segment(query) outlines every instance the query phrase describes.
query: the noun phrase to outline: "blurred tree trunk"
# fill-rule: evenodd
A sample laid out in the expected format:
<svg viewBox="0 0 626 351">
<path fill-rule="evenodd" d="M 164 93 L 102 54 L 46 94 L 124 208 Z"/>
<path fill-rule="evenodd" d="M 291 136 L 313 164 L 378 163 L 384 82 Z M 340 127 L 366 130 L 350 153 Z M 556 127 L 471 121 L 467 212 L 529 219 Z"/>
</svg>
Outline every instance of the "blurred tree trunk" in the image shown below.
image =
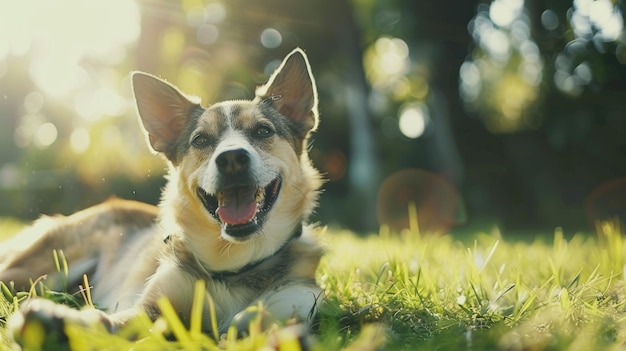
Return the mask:
<svg viewBox="0 0 626 351">
<path fill-rule="evenodd" d="M 360 32 L 354 20 L 353 14 L 354 12 L 349 1 L 345 0 L 342 4 L 342 16 L 344 20 L 340 22 L 337 28 L 340 47 L 344 49 L 349 63 L 346 74 L 345 96 L 349 125 L 350 147 L 348 175 L 349 183 L 350 205 L 361 215 L 357 217 L 357 223 L 353 223 L 354 228 L 358 230 L 375 230 L 377 226 L 376 213 L 377 190 L 380 182 L 380 175 L 376 147 L 373 136 L 371 116 L 368 104 L 369 86 L 365 78 L 363 63 L 363 52 Z"/>
</svg>

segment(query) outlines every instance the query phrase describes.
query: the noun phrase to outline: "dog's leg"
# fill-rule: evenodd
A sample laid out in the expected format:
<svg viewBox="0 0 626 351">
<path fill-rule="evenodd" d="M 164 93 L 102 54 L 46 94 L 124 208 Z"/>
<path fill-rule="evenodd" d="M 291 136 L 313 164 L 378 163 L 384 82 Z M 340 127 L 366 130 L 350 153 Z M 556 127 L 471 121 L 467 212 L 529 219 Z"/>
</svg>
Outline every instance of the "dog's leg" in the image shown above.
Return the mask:
<svg viewBox="0 0 626 351">
<path fill-rule="evenodd" d="M 8 336 L 19 346 L 24 350 L 36 349 L 45 350 L 51 349 L 58 350 L 69 350 L 71 344 L 66 327 L 69 325 L 100 329 L 109 333 L 115 333 L 143 311 L 147 312 L 148 316 L 154 320 L 158 316 L 154 313 L 157 309 L 156 305 L 145 302 L 143 306 L 137 306 L 112 314 L 93 308 L 87 308 L 79 310 L 41 298 L 35 298 L 24 303 L 19 311 L 10 316 L 7 324 Z"/>
<path fill-rule="evenodd" d="M 279 320 L 295 319 L 297 321 L 301 321 L 310 322 L 316 311 L 319 303 L 321 302 L 322 289 L 317 286 L 313 283 L 309 284 L 295 284 L 286 286 L 262 296 L 261 299 L 266 310 L 275 318 Z"/>
<path fill-rule="evenodd" d="M 2 243 L 0 253 L 3 257 L 0 267 L 0 281 L 6 283 L 13 282 L 16 289 L 25 290 L 30 289 L 30 282 L 38 279 L 43 276 L 50 275 L 44 283 L 52 289 L 62 289 L 67 288 L 71 291 L 76 291 L 79 284 L 83 285 L 83 274 L 89 274 L 91 284 L 97 284 L 97 277 L 92 275 L 97 270 L 103 273 L 110 270 L 124 252 L 123 248 L 135 239 L 138 235 L 151 227 L 156 217 L 156 208 L 130 201 L 112 200 L 68 216 L 43 217 L 8 241 Z M 59 273 L 55 265 L 54 254 L 55 249 L 62 269 L 66 262 L 68 269 L 68 276 L 59 278 L 55 284 L 53 277 Z"/>
<path fill-rule="evenodd" d="M 312 282 L 298 282 L 285 285 L 276 289 L 271 290 L 265 293 L 249 308 L 237 314 L 233 319 L 232 325 L 236 327 L 239 335 L 246 335 L 251 322 L 256 318 L 262 318 L 262 327 L 267 327 L 275 321 L 309 324 L 315 315 L 317 309 L 323 298 L 323 290 L 317 286 Z M 255 308 L 260 304 L 262 309 Z"/>
<path fill-rule="evenodd" d="M 2 253 L 5 258 L 0 268 L 0 280 L 7 284 L 12 281 L 16 289 L 25 290 L 30 289 L 30 282 L 51 274 L 46 284 L 56 289 L 61 288 L 60 284 L 54 284 L 52 277 L 56 272 L 53 252 L 56 250 L 59 255 L 63 252 L 63 258 L 58 258 L 72 264 L 72 271 L 76 271 L 76 267 L 85 272 L 92 271 L 95 265 L 95 260 L 92 256 L 93 252 L 78 246 L 82 243 L 84 245 L 85 240 L 78 240 L 74 229 L 70 223 L 70 217 L 43 217 L 8 241 L 2 244 L 3 248 Z"/>
</svg>

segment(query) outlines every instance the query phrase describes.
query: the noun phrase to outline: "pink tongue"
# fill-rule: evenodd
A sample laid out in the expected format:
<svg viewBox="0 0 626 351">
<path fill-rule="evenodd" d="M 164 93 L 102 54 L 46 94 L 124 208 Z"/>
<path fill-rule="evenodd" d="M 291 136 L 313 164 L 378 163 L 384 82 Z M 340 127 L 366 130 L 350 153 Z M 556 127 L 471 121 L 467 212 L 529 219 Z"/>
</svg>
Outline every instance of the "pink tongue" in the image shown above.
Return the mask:
<svg viewBox="0 0 626 351">
<path fill-rule="evenodd" d="M 223 192 L 222 200 L 217 209 L 216 212 L 223 223 L 234 225 L 249 223 L 255 216 L 257 211 L 257 205 L 255 198 L 256 189 L 248 187 L 237 187 Z"/>
</svg>

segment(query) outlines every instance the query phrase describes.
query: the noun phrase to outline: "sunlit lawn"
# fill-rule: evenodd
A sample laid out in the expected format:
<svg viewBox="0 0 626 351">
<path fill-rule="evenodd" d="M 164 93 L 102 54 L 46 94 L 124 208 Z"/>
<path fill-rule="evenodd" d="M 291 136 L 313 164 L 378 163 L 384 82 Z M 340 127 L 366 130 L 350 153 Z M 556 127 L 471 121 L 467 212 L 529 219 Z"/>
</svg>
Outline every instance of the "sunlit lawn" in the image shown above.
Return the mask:
<svg viewBox="0 0 626 351">
<path fill-rule="evenodd" d="M 329 251 L 319 270 L 319 281 L 326 290 L 327 298 L 320 312 L 319 325 L 313 333 L 313 350 L 368 350 L 383 347 L 387 349 L 452 350 L 593 350 L 622 349 L 626 343 L 626 317 L 624 273 L 625 253 L 624 242 L 617 226 L 606 223 L 599 226 L 597 235 L 574 235 L 569 238 L 558 229 L 544 236 L 544 240 L 524 241 L 507 240 L 496 229 L 491 233 L 473 233 L 462 236 L 422 236 L 415 230 L 393 235 L 382 230 L 379 235 L 360 238 L 349 232 L 330 230 L 325 234 Z M 166 341 L 158 331 L 166 328 L 163 320 L 154 325 L 145 320 L 140 319 L 118 335 L 112 336 L 98 330 L 69 330 L 78 349 L 94 348 L 146 350 L 217 349 L 212 339 L 192 331 L 178 330 L 178 342 Z M 238 340 L 231 336 L 222 338 L 220 348 L 236 350 L 256 350 L 268 345 L 283 350 L 298 350 L 295 335 L 288 329 L 276 328 L 265 334 L 256 333 L 247 339 Z M 5 299 L 0 298 L 0 316 L 15 307 L 8 294 L 5 290 Z M 0 229 L 0 234 L 16 228 L 12 224 Z M 128 341 L 123 337 L 131 334 L 138 336 L 137 341 Z M 10 350 L 5 339 L 0 345 L 0 350 Z M 169 318 L 170 330 L 174 326 L 175 318 Z M 17 300 L 25 298 L 23 294 Z"/>
</svg>

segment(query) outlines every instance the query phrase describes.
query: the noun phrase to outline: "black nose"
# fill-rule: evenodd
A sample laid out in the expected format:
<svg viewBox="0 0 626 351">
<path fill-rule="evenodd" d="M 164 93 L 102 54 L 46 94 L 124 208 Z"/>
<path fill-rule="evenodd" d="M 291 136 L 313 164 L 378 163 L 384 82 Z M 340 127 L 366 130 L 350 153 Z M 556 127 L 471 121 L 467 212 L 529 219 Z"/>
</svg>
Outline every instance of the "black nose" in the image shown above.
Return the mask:
<svg viewBox="0 0 626 351">
<path fill-rule="evenodd" d="M 217 156 L 216 160 L 216 164 L 220 173 L 227 175 L 235 175 L 240 173 L 246 171 L 250 162 L 250 158 L 248 152 L 243 149 L 236 149 L 223 152 Z"/>
</svg>

